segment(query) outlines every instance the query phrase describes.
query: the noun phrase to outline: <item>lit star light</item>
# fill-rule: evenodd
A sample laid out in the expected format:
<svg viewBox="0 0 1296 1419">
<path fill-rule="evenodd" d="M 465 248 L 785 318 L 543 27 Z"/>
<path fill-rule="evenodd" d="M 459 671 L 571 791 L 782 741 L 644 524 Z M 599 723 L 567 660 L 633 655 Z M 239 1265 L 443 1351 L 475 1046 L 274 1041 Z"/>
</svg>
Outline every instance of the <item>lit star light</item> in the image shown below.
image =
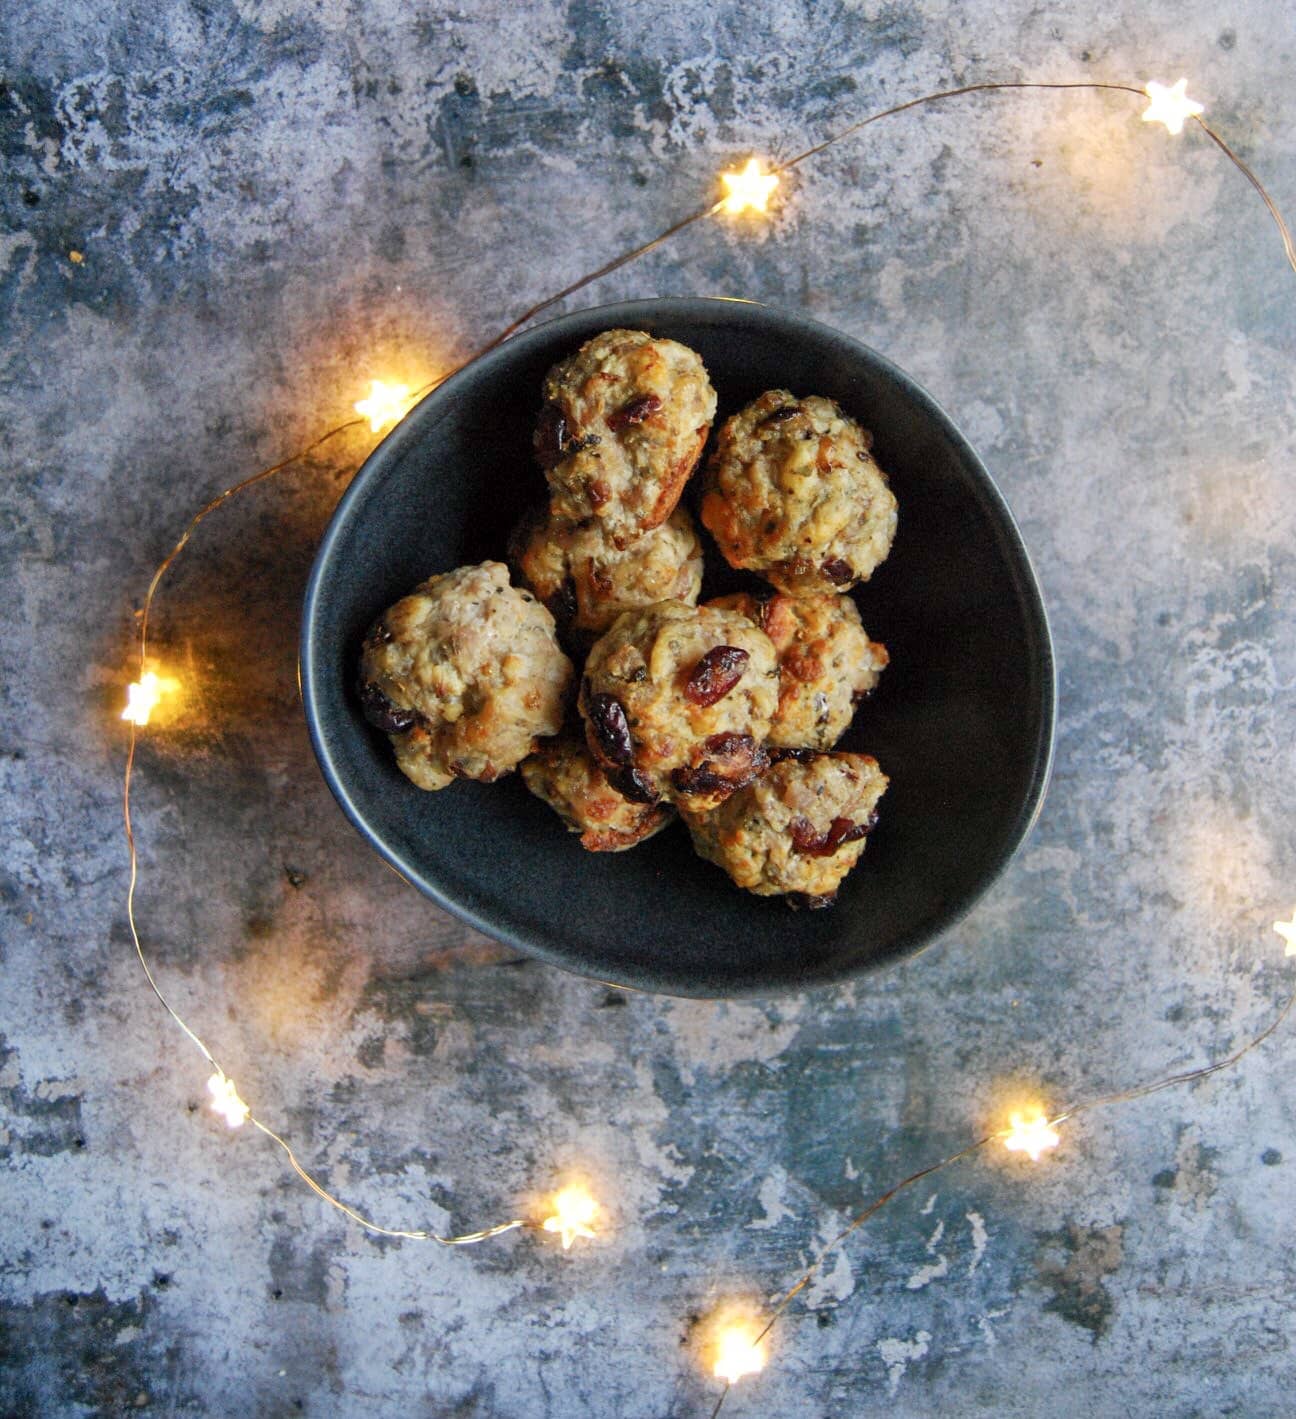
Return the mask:
<svg viewBox="0 0 1296 1419">
<path fill-rule="evenodd" d="M 554 1214 L 543 1221 L 543 1231 L 561 1233 L 563 1249 L 568 1251 L 577 1237 L 592 1239 L 596 1236 L 590 1225 L 598 1209 L 597 1204 L 583 1186 L 575 1184 L 562 1189 L 554 1198 Z"/>
<path fill-rule="evenodd" d="M 407 411 L 410 389 L 406 384 L 389 385 L 381 381 L 371 379 L 369 396 L 353 404 L 357 413 L 369 419 L 371 431 L 376 433 L 386 426 L 398 422 Z"/>
<path fill-rule="evenodd" d="M 1141 116 L 1144 122 L 1162 122 L 1171 135 L 1178 135 L 1182 130 L 1185 121 L 1204 112 L 1204 106 L 1186 98 L 1186 78 L 1181 77 L 1172 87 L 1166 87 L 1152 80 L 1146 85 L 1145 91 L 1151 101 L 1148 107 Z"/>
<path fill-rule="evenodd" d="M 233 1082 L 219 1070 L 208 1079 L 208 1090 L 212 1097 L 212 1109 L 222 1115 L 231 1128 L 243 1126 L 250 1114 L 250 1108 L 239 1096 Z"/>
<path fill-rule="evenodd" d="M 134 723 L 137 727 L 148 725 L 152 711 L 159 705 L 163 695 L 179 689 L 179 682 L 171 677 L 162 676 L 150 670 L 142 673 L 139 680 L 127 685 L 127 703 L 120 716 L 123 721 Z"/>
<path fill-rule="evenodd" d="M 149 671 L 142 674 L 139 681 L 130 683 L 127 687 L 127 704 L 121 714 L 121 719 L 142 726 L 148 723 L 152 710 L 157 706 L 161 697 L 159 678 L 154 672 Z"/>
<path fill-rule="evenodd" d="M 1274 921 L 1273 929 L 1286 941 L 1285 956 L 1296 956 L 1296 908 L 1294 908 L 1291 919 L 1287 921 Z"/>
<path fill-rule="evenodd" d="M 1040 1112 L 1036 1111 L 1027 1117 L 1014 1113 L 1010 1116 L 1010 1130 L 1005 1139 L 1005 1147 L 1010 1151 L 1025 1152 L 1033 1162 L 1037 1162 L 1043 1153 L 1058 1146 L 1060 1139 L 1058 1134 Z"/>
<path fill-rule="evenodd" d="M 721 179 L 726 189 L 726 195 L 719 206 L 728 214 L 737 215 L 749 210 L 761 213 L 766 212 L 769 200 L 779 181 L 777 173 L 763 173 L 757 159 L 751 158 L 741 171 L 721 173 Z"/>
<path fill-rule="evenodd" d="M 716 1342 L 716 1357 L 713 1368 L 714 1375 L 728 1384 L 733 1384 L 743 1377 L 758 1373 L 765 1367 L 766 1359 L 764 1343 L 755 1339 L 755 1327 L 750 1324 L 729 1324 L 719 1332 Z"/>
</svg>

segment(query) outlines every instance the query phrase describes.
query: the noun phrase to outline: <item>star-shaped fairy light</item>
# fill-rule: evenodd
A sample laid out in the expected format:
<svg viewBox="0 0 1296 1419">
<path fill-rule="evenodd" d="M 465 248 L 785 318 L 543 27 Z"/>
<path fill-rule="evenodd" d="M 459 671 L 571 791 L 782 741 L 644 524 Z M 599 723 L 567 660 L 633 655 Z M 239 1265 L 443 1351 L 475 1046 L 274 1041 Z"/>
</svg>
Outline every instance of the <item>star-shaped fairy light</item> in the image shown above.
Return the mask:
<svg viewBox="0 0 1296 1419">
<path fill-rule="evenodd" d="M 1287 921 L 1275 921 L 1272 929 L 1286 941 L 1285 956 L 1296 956 L 1296 908 L 1294 908 L 1291 919 Z"/>
<path fill-rule="evenodd" d="M 127 684 L 127 703 L 120 716 L 122 720 L 140 727 L 148 725 L 152 711 L 159 705 L 164 694 L 172 693 L 179 688 L 179 682 L 172 677 L 161 675 L 151 669 L 142 673 L 138 681 Z"/>
<path fill-rule="evenodd" d="M 147 671 L 142 674 L 139 681 L 130 683 L 127 687 L 127 704 L 121 714 L 121 719 L 139 726 L 147 725 L 152 711 L 160 701 L 161 691 L 159 677 L 155 672 Z"/>
<path fill-rule="evenodd" d="M 369 419 L 371 431 L 376 433 L 388 425 L 398 422 L 406 414 L 411 390 L 406 384 L 390 384 L 377 380 L 370 380 L 370 395 L 354 404 L 355 412 Z"/>
<path fill-rule="evenodd" d="M 1171 135 L 1179 135 L 1186 121 L 1204 112 L 1204 107 L 1186 97 L 1186 78 L 1181 77 L 1173 86 L 1168 87 L 1151 80 L 1146 86 L 1145 91 L 1151 102 L 1141 116 L 1144 122 L 1162 122 Z"/>
<path fill-rule="evenodd" d="M 554 1213 L 542 1222 L 543 1230 L 561 1234 L 563 1249 L 568 1251 L 577 1237 L 593 1239 L 596 1235 L 590 1225 L 598 1209 L 597 1204 L 584 1187 L 578 1184 L 572 1184 L 559 1191 L 553 1201 Z"/>
<path fill-rule="evenodd" d="M 233 1082 L 219 1070 L 208 1079 L 208 1090 L 212 1097 L 212 1109 L 220 1114 L 231 1128 L 243 1126 L 250 1114 L 250 1108 L 239 1096 Z"/>
<path fill-rule="evenodd" d="M 1060 1140 L 1059 1135 L 1042 1113 L 1035 1111 L 1026 1117 L 1014 1112 L 1010 1118 L 1010 1129 L 1005 1138 L 1005 1147 L 1010 1151 L 1027 1153 L 1032 1162 L 1037 1162 L 1044 1152 L 1056 1148 Z"/>
<path fill-rule="evenodd" d="M 777 173 L 763 173 L 757 159 L 752 157 L 742 170 L 721 173 L 721 180 L 727 191 L 720 204 L 722 210 L 731 215 L 737 215 L 749 210 L 760 213 L 766 212 L 769 200 L 779 181 Z"/>
<path fill-rule="evenodd" d="M 766 1366 L 765 1344 L 756 1336 L 755 1326 L 749 1323 L 734 1323 L 723 1326 L 716 1338 L 716 1356 L 713 1367 L 713 1375 L 730 1385 L 747 1376 L 758 1373 Z"/>
</svg>

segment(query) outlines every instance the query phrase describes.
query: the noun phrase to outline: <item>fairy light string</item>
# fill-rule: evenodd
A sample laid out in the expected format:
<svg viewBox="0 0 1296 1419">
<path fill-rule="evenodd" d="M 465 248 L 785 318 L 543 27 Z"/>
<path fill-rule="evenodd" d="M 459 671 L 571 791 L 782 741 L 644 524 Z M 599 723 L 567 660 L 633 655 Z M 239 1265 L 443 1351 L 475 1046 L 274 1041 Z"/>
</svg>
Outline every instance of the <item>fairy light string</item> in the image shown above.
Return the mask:
<svg viewBox="0 0 1296 1419">
<path fill-rule="evenodd" d="M 1009 1151 L 1024 1153 L 1035 1164 L 1060 1141 L 1057 1126 L 1095 1110 L 1135 1101 L 1167 1089 L 1192 1084 L 1232 1067 L 1270 1038 L 1283 1024 L 1296 1005 L 1296 989 L 1292 990 L 1271 1022 L 1262 1031 L 1222 1059 L 1124 1090 L 1075 1103 L 1052 1117 L 1037 1111 L 1030 1116 L 1012 1115 L 1008 1128 L 988 1132 L 939 1160 L 912 1173 L 875 1198 L 823 1246 L 815 1260 L 773 1304 L 765 1324 L 752 1338 L 751 1345 L 763 1344 L 796 1297 L 810 1284 L 836 1249 L 893 1200 L 914 1185 L 999 1142 Z M 729 1379 L 717 1398 L 711 1419 L 719 1415 L 735 1380 Z"/>
<path fill-rule="evenodd" d="M 782 176 L 878 122 L 935 103 L 976 94 L 1018 91 L 1107 91 L 1132 95 L 1142 101 L 1150 99 L 1151 84 L 1141 87 L 1128 84 L 1096 81 L 1053 82 L 1031 81 L 988 81 L 929 93 L 873 113 L 783 161 L 772 164 L 763 174 L 757 161 L 751 158 L 743 172 L 727 175 L 738 179 L 745 174 Z M 717 215 L 728 214 L 732 187 L 721 174 L 722 184 L 731 189 L 726 195 L 685 215 L 650 239 L 619 254 L 527 308 L 476 353 L 475 357 L 488 353 L 540 315 L 603 278 L 653 252 L 695 224 Z M 1296 250 L 1287 223 L 1262 182 L 1227 142 L 1198 115 L 1192 119 L 1257 191 L 1279 232 L 1288 264 L 1296 273 Z M 418 390 L 412 398 L 416 399 L 428 391 Z"/>
<path fill-rule="evenodd" d="M 140 679 L 128 687 L 128 703 L 121 717 L 130 724 L 123 778 L 123 822 L 129 857 L 127 917 L 135 953 L 151 991 L 174 1022 L 200 1052 L 213 1071 L 207 1083 L 213 1107 L 232 1128 L 249 1123 L 282 1150 L 295 1174 L 321 1199 L 371 1234 L 450 1246 L 472 1245 L 521 1228 L 543 1229 L 544 1223 L 518 1218 L 472 1232 L 444 1236 L 429 1229 L 390 1228 L 373 1221 L 328 1191 L 302 1164 L 290 1144 L 251 1110 L 204 1040 L 176 1010 L 161 989 L 144 952 L 135 906 L 139 875 L 138 848 L 132 816 L 132 790 L 139 729 L 146 725 L 168 682 L 147 667 L 150 621 L 161 583 L 203 521 L 237 495 L 299 463 L 334 437 L 373 420 L 375 410 L 357 408 L 360 415 L 325 432 L 297 453 L 223 490 L 199 509 L 152 575 L 139 615 L 137 646 Z M 427 382 L 410 399 L 415 399 L 435 388 L 444 376 Z M 380 394 L 373 389 L 371 400 Z"/>
<path fill-rule="evenodd" d="M 178 1013 L 161 990 L 144 952 L 134 908 L 140 868 L 130 804 L 138 738 L 164 694 L 178 685 L 158 675 L 148 660 L 150 622 L 158 592 L 167 574 L 206 518 L 237 496 L 295 466 L 344 433 L 368 424 L 373 434 L 399 419 L 455 370 L 449 370 L 415 389 L 371 380 L 370 395 L 354 404 L 356 416 L 337 424 L 294 453 L 221 491 L 198 510 L 152 575 L 139 613 L 136 646 L 139 679 L 128 687 L 128 701 L 121 717 L 129 726 L 123 781 L 123 823 L 129 858 L 127 915 L 136 956 L 152 993 L 210 1066 L 209 1090 L 213 1106 L 233 1129 L 248 1123 L 281 1149 L 294 1172 L 319 1198 L 365 1230 L 383 1236 L 455 1246 L 475 1244 L 522 1228 L 559 1235 L 564 1249 L 595 1236 L 596 1203 L 579 1184 L 561 1190 L 552 1201 L 554 1212 L 543 1220 L 516 1218 L 473 1232 L 445 1236 L 428 1229 L 386 1228 L 329 1192 L 301 1163 L 289 1142 L 254 1114 L 200 1035 Z M 1116 92 L 1151 101 L 1141 119 L 1164 124 L 1168 133 L 1178 134 L 1186 122 L 1193 122 L 1245 177 L 1262 201 L 1279 234 L 1288 266 L 1296 273 L 1296 247 L 1283 215 L 1255 172 L 1202 116 L 1203 108 L 1187 97 L 1184 79 L 1171 86 L 1086 81 L 1068 82 L 998 81 L 965 85 L 922 95 L 866 116 L 789 158 L 765 168 L 753 157 L 743 169 L 721 174 L 725 195 L 679 219 L 654 237 L 619 254 L 530 306 L 454 369 L 493 350 L 540 315 L 599 280 L 653 252 L 696 223 L 721 214 L 732 217 L 766 213 L 782 176 L 883 119 L 964 96 L 1019 90 Z M 849 1222 L 774 1305 L 763 1327 L 754 1333 L 750 1325 L 725 1330 L 720 1336 L 714 1373 L 725 1382 L 712 1414 L 718 1416 L 733 1383 L 764 1368 L 766 1339 L 781 1316 L 820 1270 L 829 1254 L 908 1187 L 998 1142 L 1035 1160 L 1058 1145 L 1057 1126 L 1098 1108 L 1134 1101 L 1168 1088 L 1188 1084 L 1235 1065 L 1277 1030 L 1296 1004 L 1295 990 L 1266 1029 L 1224 1059 L 1120 1092 L 1078 1103 L 1049 1119 L 1042 1114 L 1014 1119 L 1008 1129 L 989 1133 L 894 1184 Z M 1296 954 L 1296 909 L 1290 922 L 1274 922 L 1289 955 Z"/>
</svg>

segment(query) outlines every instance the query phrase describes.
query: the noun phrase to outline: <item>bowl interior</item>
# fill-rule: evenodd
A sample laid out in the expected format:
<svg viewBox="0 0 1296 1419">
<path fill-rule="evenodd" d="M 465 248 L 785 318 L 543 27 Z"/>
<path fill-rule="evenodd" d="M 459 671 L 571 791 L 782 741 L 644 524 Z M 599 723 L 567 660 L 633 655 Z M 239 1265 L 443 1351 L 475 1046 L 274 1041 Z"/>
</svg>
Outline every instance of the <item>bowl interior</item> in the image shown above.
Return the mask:
<svg viewBox="0 0 1296 1419">
<path fill-rule="evenodd" d="M 524 333 L 460 372 L 426 398 L 370 456 L 340 503 L 317 556 L 304 611 L 301 672 L 305 712 L 325 777 L 354 824 L 399 873 L 442 905 L 498 939 L 576 972 L 630 987 L 706 996 L 800 988 L 885 964 L 923 946 L 964 913 L 1000 871 L 1034 819 L 1047 781 L 1053 736 L 1054 674 L 1047 624 L 1037 585 L 1010 514 L 980 461 L 943 412 L 902 372 L 868 348 L 824 326 L 743 301 L 684 299 L 634 302 L 579 312 Z M 868 633 L 891 650 L 876 696 L 862 705 L 842 747 L 872 752 L 892 781 L 867 850 L 830 911 L 793 913 L 781 900 L 751 897 L 695 855 L 678 825 L 627 854 L 588 854 L 515 775 L 490 787 L 462 781 L 436 794 L 419 791 L 399 774 L 385 738 L 365 726 L 352 690 L 362 635 L 379 612 L 433 572 L 504 555 L 508 530 L 546 491 L 529 449 L 544 371 L 596 332 L 625 325 L 682 341 L 700 352 L 719 395 L 717 422 L 769 387 L 828 395 L 869 428 L 900 505 L 899 528 L 891 557 L 855 595 Z M 708 538 L 709 595 L 750 583 L 725 568 Z"/>
</svg>

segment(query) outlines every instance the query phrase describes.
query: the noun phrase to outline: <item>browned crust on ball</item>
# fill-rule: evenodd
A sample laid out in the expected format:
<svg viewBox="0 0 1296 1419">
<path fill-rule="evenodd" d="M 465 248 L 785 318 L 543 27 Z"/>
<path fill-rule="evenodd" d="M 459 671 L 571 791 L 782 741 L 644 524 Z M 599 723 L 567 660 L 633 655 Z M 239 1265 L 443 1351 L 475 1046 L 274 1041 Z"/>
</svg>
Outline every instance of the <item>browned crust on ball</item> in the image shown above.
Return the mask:
<svg viewBox="0 0 1296 1419">
<path fill-rule="evenodd" d="M 645 531 L 654 528 L 665 522 L 677 507 L 686 484 L 698 464 L 712 426 L 708 423 L 697 430 L 693 443 L 681 456 L 663 479 L 661 494 L 644 524 Z"/>
<path fill-rule="evenodd" d="M 697 853 L 722 868 L 738 886 L 757 895 L 784 895 L 792 905 L 815 908 L 830 904 L 844 878 L 858 862 L 877 819 L 877 806 L 889 782 L 871 755 L 783 751 L 765 774 L 707 814 L 682 811 Z"/>
<path fill-rule="evenodd" d="M 532 750 L 537 740 L 560 729 L 573 667 L 556 642 L 554 619 L 530 592 L 511 587 L 505 566 L 491 561 L 431 577 L 384 612 L 366 637 L 361 654 L 359 693 L 367 719 L 388 735 L 401 771 L 420 788 L 437 790 L 462 777 L 490 783 L 514 769 Z"/>
<path fill-rule="evenodd" d="M 889 553 L 897 523 L 897 505 L 885 474 L 871 454 L 872 436 L 834 402 L 821 396 L 794 397 L 788 390 L 769 390 L 723 423 L 704 474 L 700 516 L 731 566 L 757 572 L 787 594 L 796 596 L 843 591 L 868 578 Z"/>
<path fill-rule="evenodd" d="M 581 738 L 566 736 L 544 745 L 521 765 L 521 774 L 527 788 L 560 816 L 571 832 L 578 833 L 582 847 L 591 852 L 618 852 L 628 850 L 661 830 L 675 815 L 667 805 L 633 803 L 615 790 Z"/>
<path fill-rule="evenodd" d="M 616 545 L 604 524 L 595 518 L 576 524 L 552 516 L 545 508 L 527 513 L 510 538 L 510 556 L 520 583 L 531 588 L 554 616 L 561 629 L 584 647 L 607 630 L 619 614 L 670 598 L 696 604 L 703 578 L 703 554 L 700 540 L 688 511 L 677 507 L 662 524 L 641 535 L 623 548 Z"/>
<path fill-rule="evenodd" d="M 543 388 L 544 403 L 535 437 L 536 454 L 550 487 L 552 515 L 575 522 L 598 518 L 615 546 L 622 547 L 669 519 L 702 452 L 714 416 L 716 397 L 700 357 L 685 345 L 638 330 L 613 329 L 599 333 L 547 373 Z"/>
</svg>

